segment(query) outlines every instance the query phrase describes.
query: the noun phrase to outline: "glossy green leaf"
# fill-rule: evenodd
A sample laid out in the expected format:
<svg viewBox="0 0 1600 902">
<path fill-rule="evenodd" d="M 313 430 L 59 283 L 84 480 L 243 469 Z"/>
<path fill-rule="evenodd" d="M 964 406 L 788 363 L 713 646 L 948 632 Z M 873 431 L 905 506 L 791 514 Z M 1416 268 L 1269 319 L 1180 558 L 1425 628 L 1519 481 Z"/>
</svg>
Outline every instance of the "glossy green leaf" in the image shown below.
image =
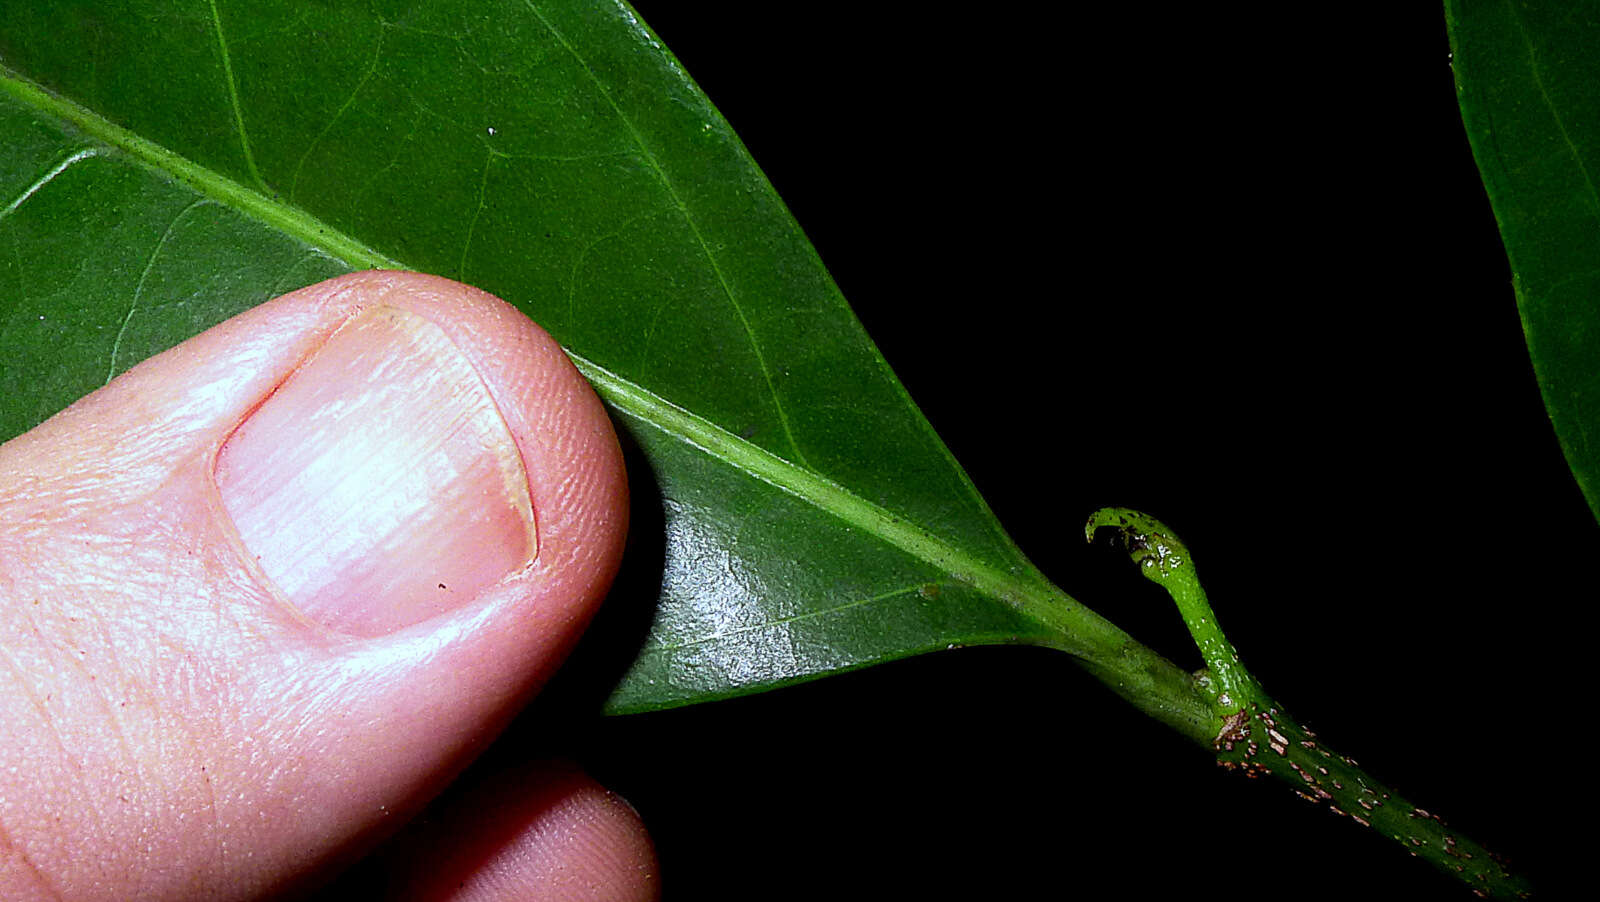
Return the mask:
<svg viewBox="0 0 1600 902">
<path fill-rule="evenodd" d="M 271 296 L 354 267 L 424 269 L 478 285 L 515 303 L 562 341 L 640 447 L 665 512 L 654 623 L 610 703 L 613 710 L 643 710 L 744 693 L 955 644 L 1034 643 L 1120 656 L 1124 635 L 1053 588 L 1018 552 L 873 347 L 793 220 L 721 117 L 627 5 L 613 0 L 433 4 L 169 3 L 30 3 L 0 25 L 0 144 L 9 149 L 0 162 L 0 360 L 0 437 L 18 434 L 144 357 Z M 1183 682 L 1178 671 L 1152 657 L 1153 679 Z"/>
<path fill-rule="evenodd" d="M 1544 401 L 1569 465 L 1595 516 L 1600 519 L 1600 183 L 1600 3 L 1584 0 L 1451 0 L 1447 3 L 1460 107 L 1512 266 L 1518 306 Z"/>
</svg>

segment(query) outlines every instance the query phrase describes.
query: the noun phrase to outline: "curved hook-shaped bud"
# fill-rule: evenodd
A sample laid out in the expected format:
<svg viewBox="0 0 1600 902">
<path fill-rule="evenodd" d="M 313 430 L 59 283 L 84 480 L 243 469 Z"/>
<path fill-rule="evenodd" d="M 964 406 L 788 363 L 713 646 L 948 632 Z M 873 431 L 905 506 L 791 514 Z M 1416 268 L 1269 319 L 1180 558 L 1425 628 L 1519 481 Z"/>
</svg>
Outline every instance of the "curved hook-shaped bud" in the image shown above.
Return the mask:
<svg viewBox="0 0 1600 902">
<path fill-rule="evenodd" d="M 1217 693 L 1216 702 L 1224 714 L 1232 714 L 1253 702 L 1264 701 L 1266 697 L 1256 680 L 1240 663 L 1237 652 L 1223 633 L 1196 574 L 1193 561 L 1188 549 L 1165 524 L 1139 511 L 1123 508 L 1104 508 L 1093 512 L 1085 526 L 1086 540 L 1091 541 L 1099 530 L 1108 527 L 1116 528 L 1118 538 L 1145 577 L 1163 586 L 1173 598 L 1202 656 Z"/>
<path fill-rule="evenodd" d="M 1117 529 L 1119 540 L 1146 577 L 1165 586 L 1167 580 L 1192 576 L 1193 568 L 1184 566 L 1189 560 L 1188 550 L 1169 528 L 1153 517 L 1132 509 L 1111 507 L 1097 510 L 1090 516 L 1085 529 L 1085 541 L 1093 541 L 1095 534 L 1102 528 L 1110 526 Z"/>
</svg>

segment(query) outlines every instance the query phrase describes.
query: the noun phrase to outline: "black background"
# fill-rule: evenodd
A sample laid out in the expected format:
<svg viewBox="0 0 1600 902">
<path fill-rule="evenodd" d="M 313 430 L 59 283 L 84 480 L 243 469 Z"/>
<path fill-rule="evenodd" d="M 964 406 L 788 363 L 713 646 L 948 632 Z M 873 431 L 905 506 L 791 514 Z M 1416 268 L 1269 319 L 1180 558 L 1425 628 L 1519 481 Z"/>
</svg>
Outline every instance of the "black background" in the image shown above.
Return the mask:
<svg viewBox="0 0 1600 902">
<path fill-rule="evenodd" d="M 1544 814 L 1587 793 L 1569 688 L 1593 592 L 1575 588 L 1600 539 L 1548 427 L 1523 347 L 1507 264 L 1458 118 L 1442 12 L 1431 3 L 1282 6 L 1123 4 L 1110 13 L 1054 4 L 959 5 L 638 2 L 637 8 L 727 117 L 792 210 L 884 354 L 1024 551 L 1063 588 L 1185 667 L 1199 663 L 1172 605 L 1113 550 L 1083 545 L 1079 524 L 1099 505 L 1137 506 L 1169 522 L 1194 550 L 1223 624 L 1266 687 L 1334 747 L 1558 892 L 1580 841 Z M 570 753 L 636 805 L 656 836 L 668 898 L 1113 898 L 1160 894 L 1219 900 L 1266 887 L 1285 898 L 1470 898 L 1372 832 L 1304 803 L 1281 785 L 1245 782 L 1111 695 L 1058 653 L 1002 647 L 935 655 L 747 699 L 617 720 L 592 717 L 577 679 L 560 680 L 499 749 Z M 625 573 L 618 594 L 642 592 L 651 574 Z M 603 632 L 578 651 L 578 669 L 606 640 Z"/>
</svg>

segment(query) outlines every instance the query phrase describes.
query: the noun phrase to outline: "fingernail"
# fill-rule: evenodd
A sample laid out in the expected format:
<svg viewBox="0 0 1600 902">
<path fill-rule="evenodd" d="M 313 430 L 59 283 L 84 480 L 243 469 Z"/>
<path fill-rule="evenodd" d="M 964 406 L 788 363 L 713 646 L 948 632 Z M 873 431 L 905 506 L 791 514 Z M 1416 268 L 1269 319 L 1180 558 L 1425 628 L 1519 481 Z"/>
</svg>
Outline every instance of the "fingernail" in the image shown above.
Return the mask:
<svg viewBox="0 0 1600 902">
<path fill-rule="evenodd" d="M 537 541 L 526 475 L 515 442 L 475 369 L 440 328 L 423 317 L 388 306 L 362 310 L 343 326 L 243 422 L 222 448 L 215 473 L 222 500 L 246 547 L 280 591 L 309 618 L 348 635 L 377 636 L 435 617 L 468 601 L 534 557 Z"/>
</svg>

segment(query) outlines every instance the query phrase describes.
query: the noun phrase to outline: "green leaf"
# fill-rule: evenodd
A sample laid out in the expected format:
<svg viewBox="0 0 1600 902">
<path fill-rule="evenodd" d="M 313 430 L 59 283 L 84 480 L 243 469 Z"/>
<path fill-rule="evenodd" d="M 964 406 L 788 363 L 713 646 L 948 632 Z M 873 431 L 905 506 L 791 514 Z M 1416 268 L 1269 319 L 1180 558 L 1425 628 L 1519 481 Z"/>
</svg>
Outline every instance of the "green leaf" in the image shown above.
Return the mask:
<svg viewBox="0 0 1600 902">
<path fill-rule="evenodd" d="M 1600 183 L 1600 3 L 1587 0 L 1450 0 L 1446 3 L 1461 112 L 1512 266 L 1517 302 L 1544 402 L 1568 463 L 1594 515 L 1600 519 Z"/>
<path fill-rule="evenodd" d="M 660 493 L 665 537 L 653 624 L 609 705 L 628 712 L 741 694 L 957 644 L 1042 643 L 1125 665 L 1127 637 L 1061 593 L 1022 557 L 873 347 L 803 235 L 721 116 L 626 4 L 609 0 L 322 7 L 299 3 L 68 2 L 9 12 L 0 39 L 0 143 L 12 148 L 0 165 L 1 391 L 0 438 L 22 432 L 139 360 L 271 296 L 351 268 L 380 266 L 430 271 L 479 285 L 516 304 L 561 340 L 644 454 L 646 494 Z M 1138 648 L 1142 680 L 1187 685 L 1180 671 Z"/>
</svg>

